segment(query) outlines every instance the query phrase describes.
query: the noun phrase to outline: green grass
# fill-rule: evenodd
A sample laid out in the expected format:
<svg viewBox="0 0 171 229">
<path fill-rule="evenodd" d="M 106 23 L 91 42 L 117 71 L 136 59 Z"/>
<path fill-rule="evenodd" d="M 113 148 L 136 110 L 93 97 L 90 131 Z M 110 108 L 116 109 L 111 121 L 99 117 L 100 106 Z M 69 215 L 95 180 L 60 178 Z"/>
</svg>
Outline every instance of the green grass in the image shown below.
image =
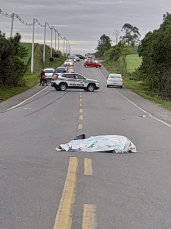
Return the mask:
<svg viewBox="0 0 171 229">
<path fill-rule="evenodd" d="M 168 109 L 171 110 L 171 101 L 168 101 L 158 98 L 156 95 L 149 92 L 146 87 L 142 81 L 128 80 L 130 79 L 126 78 L 124 80 L 124 86 L 125 86 L 135 92 L 139 95 L 146 99 L 156 102 L 158 104 L 159 104 Z"/>
<path fill-rule="evenodd" d="M 22 83 L 23 85 L 19 87 L 10 88 L 6 89 L 0 89 L 0 101 L 6 100 L 7 99 L 13 96 L 29 89 L 37 84 L 38 84 L 39 80 L 37 76 L 33 75 L 29 75 L 31 76 L 24 77 L 22 80 Z"/>
<path fill-rule="evenodd" d="M 127 55 L 126 58 L 127 71 L 128 73 L 132 73 L 140 66 L 142 62 L 142 58 L 137 55 L 139 54 L 129 54 L 131 55 Z"/>
<path fill-rule="evenodd" d="M 21 46 L 25 48 L 26 48 L 28 55 L 24 58 L 22 59 L 25 65 L 27 65 L 27 64 L 31 57 L 32 49 L 32 44 L 30 43 L 20 43 Z"/>
</svg>

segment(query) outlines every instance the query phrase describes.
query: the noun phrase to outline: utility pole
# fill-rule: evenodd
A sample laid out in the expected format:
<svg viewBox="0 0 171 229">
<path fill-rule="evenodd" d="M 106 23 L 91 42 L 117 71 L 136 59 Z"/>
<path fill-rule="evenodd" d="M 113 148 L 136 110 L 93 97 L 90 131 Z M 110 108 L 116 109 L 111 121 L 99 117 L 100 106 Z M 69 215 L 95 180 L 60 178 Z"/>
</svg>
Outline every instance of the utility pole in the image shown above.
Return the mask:
<svg viewBox="0 0 171 229">
<path fill-rule="evenodd" d="M 63 54 L 64 56 L 64 52 L 65 42 L 65 36 L 63 39 Z"/>
<path fill-rule="evenodd" d="M 54 28 L 55 34 L 55 53 L 56 51 L 56 30 Z"/>
<path fill-rule="evenodd" d="M 12 13 L 11 18 L 11 27 L 10 36 L 12 39 L 13 26 L 14 17 L 14 13 Z"/>
<path fill-rule="evenodd" d="M 53 27 L 51 27 L 51 58 L 52 56 L 52 31 Z"/>
<path fill-rule="evenodd" d="M 66 40 L 66 58 L 67 56 L 67 38 Z"/>
<path fill-rule="evenodd" d="M 59 32 L 58 34 L 58 52 L 59 50 Z M 57 32 L 58 32 L 58 31 L 57 30 Z"/>
<path fill-rule="evenodd" d="M 34 65 L 34 30 L 35 20 L 33 17 L 33 27 L 32 40 L 32 49 L 31 62 L 31 73 L 33 73 Z"/>
<path fill-rule="evenodd" d="M 46 21 L 45 23 L 44 36 L 44 41 L 43 54 L 43 63 L 45 63 L 45 50 L 46 36 Z"/>
</svg>

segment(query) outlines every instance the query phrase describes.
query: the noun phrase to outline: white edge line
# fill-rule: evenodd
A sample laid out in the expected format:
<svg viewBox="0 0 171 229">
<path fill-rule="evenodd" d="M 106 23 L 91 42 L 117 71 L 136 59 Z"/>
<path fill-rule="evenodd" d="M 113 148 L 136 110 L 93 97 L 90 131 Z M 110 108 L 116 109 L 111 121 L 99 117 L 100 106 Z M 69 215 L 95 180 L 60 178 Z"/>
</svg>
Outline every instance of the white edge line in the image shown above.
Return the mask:
<svg viewBox="0 0 171 229">
<path fill-rule="evenodd" d="M 140 107 L 134 103 L 130 100 L 115 89 L 115 91 L 123 97 L 132 104 L 140 110 L 147 114 L 152 118 L 161 123 L 171 128 L 171 125 L 155 117 L 151 114 Z M 104 78 L 106 80 L 105 76 L 103 74 L 100 70 L 99 68 L 99 70 L 101 74 Z"/>
<path fill-rule="evenodd" d="M 13 109 L 21 105 L 30 99 L 36 96 L 43 91 L 46 90 L 48 86 L 46 87 L 40 91 L 30 97 L 26 99 L 20 103 L 10 108 L 9 108 L 6 110 L 4 111 L 8 111 Z"/>
</svg>

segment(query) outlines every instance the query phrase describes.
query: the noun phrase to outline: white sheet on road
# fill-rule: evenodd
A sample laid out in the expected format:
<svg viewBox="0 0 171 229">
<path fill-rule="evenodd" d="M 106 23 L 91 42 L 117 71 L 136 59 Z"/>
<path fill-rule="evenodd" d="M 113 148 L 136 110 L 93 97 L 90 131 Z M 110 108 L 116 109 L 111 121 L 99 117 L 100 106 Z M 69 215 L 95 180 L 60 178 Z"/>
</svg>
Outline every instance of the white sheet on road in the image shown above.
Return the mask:
<svg viewBox="0 0 171 229">
<path fill-rule="evenodd" d="M 107 151 L 113 151 L 113 153 L 123 153 L 136 152 L 136 148 L 134 144 L 127 138 L 123 136 L 115 135 L 102 135 L 100 136 L 93 136 L 86 139 L 74 140 L 73 140 L 68 143 L 64 144 L 60 144 L 60 146 L 55 149 L 58 151 L 75 151 L 88 152 Z"/>
</svg>

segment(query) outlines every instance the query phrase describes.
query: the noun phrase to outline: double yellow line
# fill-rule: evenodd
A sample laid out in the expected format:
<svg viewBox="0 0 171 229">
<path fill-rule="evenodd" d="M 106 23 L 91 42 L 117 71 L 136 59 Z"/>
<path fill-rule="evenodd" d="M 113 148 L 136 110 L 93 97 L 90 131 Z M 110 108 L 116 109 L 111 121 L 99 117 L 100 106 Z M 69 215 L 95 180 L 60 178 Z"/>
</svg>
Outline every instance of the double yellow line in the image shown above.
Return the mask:
<svg viewBox="0 0 171 229">
<path fill-rule="evenodd" d="M 69 163 L 67 175 L 64 187 L 63 192 L 60 203 L 57 213 L 54 226 L 53 229 L 70 229 L 72 224 L 71 208 L 74 201 L 75 193 L 76 175 L 78 164 L 78 158 L 76 157 L 71 157 Z M 88 204 L 84 204 L 83 217 L 82 225 L 82 229 L 92 229 L 96 228 L 96 206 L 94 205 Z M 92 170 L 91 159 L 85 158 L 84 159 L 84 175 L 92 175 Z"/>
</svg>

